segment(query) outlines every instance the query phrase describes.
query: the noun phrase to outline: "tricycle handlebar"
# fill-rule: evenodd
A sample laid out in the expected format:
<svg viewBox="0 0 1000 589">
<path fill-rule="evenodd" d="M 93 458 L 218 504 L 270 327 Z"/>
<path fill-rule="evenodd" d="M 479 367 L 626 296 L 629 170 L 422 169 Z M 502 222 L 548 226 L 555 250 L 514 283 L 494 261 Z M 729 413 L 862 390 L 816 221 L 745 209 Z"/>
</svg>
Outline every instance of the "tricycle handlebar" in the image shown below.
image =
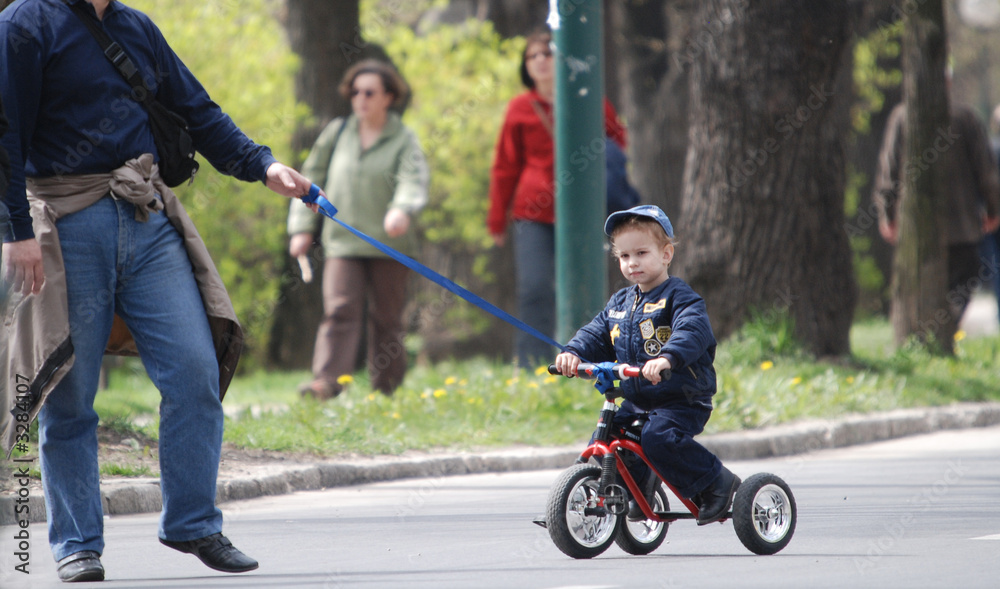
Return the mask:
<svg viewBox="0 0 1000 589">
<path fill-rule="evenodd" d="M 641 368 L 625 364 L 616 364 L 612 369 L 616 377 L 620 379 L 641 376 Z M 598 365 L 591 363 L 579 363 L 577 370 L 577 376 L 581 378 L 596 379 L 599 368 Z M 549 374 L 557 375 L 561 374 L 556 368 L 554 364 L 548 366 L 548 370 Z M 665 379 L 669 378 L 669 370 L 665 370 L 661 373 L 661 377 Z"/>
</svg>

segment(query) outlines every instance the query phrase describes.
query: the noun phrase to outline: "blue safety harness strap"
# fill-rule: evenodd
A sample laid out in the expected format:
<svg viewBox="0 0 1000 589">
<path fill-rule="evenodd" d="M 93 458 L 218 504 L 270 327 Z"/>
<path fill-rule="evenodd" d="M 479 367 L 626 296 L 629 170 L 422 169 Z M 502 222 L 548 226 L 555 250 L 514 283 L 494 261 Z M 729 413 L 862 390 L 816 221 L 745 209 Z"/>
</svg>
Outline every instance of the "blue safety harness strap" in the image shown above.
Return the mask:
<svg viewBox="0 0 1000 589">
<path fill-rule="evenodd" d="M 321 194 L 319 188 L 314 184 L 311 188 L 309 194 L 302 197 L 302 201 L 307 204 L 317 204 L 323 214 L 380 251 L 458 296 L 517 328 L 562 351 L 566 351 L 565 347 L 550 337 L 447 278 L 415 260 L 380 242 L 336 218 L 337 209 Z"/>
</svg>

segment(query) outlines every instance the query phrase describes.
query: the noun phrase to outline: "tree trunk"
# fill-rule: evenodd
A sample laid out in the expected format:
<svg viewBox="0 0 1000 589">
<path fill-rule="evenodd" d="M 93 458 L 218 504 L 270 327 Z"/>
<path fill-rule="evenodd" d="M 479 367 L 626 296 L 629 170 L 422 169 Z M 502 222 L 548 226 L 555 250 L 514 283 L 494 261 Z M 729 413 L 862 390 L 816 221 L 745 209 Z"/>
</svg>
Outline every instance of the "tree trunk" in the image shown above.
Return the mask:
<svg viewBox="0 0 1000 589">
<path fill-rule="evenodd" d="M 700 47 L 690 39 L 690 29 L 697 11 L 697 2 L 690 0 L 673 0 L 669 2 L 630 1 L 608 3 L 608 53 L 615 58 L 608 60 L 607 80 L 608 94 L 628 124 L 629 137 L 630 179 L 642 195 L 644 203 L 655 204 L 667 211 L 671 218 L 679 217 L 685 156 L 688 148 L 688 130 L 689 64 Z"/>
<path fill-rule="evenodd" d="M 940 165 L 922 165 L 919 174 L 905 172 L 898 212 L 899 240 L 894 261 L 892 320 L 897 345 L 902 345 L 912 336 L 931 343 L 942 352 L 952 353 L 956 319 L 951 317 L 946 299 L 947 279 L 947 252 L 943 239 L 942 219 L 945 213 L 943 194 L 947 194 L 947 171 L 950 166 L 945 162 Z M 903 62 L 903 81 L 906 118 L 904 129 L 904 162 L 928 162 L 953 157 L 952 151 L 935 149 L 934 143 L 940 129 L 948 128 L 950 118 L 945 78 L 946 60 L 944 14 L 941 0 L 926 0 L 904 15 Z"/>
<path fill-rule="evenodd" d="M 299 154 L 310 148 L 323 127 L 334 118 L 349 113 L 350 104 L 336 91 L 342 76 L 366 48 L 360 33 L 358 0 L 287 0 L 286 26 L 293 51 L 301 57 L 301 66 L 295 78 L 296 97 L 310 107 L 315 119 L 312 123 L 297 128 L 292 139 L 293 153 Z M 308 368 L 311 362 L 315 331 L 322 315 L 322 254 L 319 246 L 314 246 L 310 255 L 315 277 L 311 283 L 302 283 L 297 262 L 286 256 L 268 351 L 268 363 L 285 368 Z"/>
<path fill-rule="evenodd" d="M 547 0 L 475 0 L 478 14 L 483 15 L 485 19 L 492 22 L 498 33 L 505 37 L 525 36 L 535 30 L 545 27 L 550 5 Z"/>
<path fill-rule="evenodd" d="M 852 34 L 850 1 L 838 0 L 816 3 L 799 0 L 706 0 L 694 36 L 703 49 L 691 61 L 691 126 L 683 195 L 683 225 L 679 226 L 678 272 L 705 298 L 717 338 L 724 338 L 740 326 L 754 310 L 764 313 L 787 306 L 798 340 L 816 356 L 848 354 L 849 331 L 857 295 L 844 219 L 845 156 L 843 143 L 847 128 L 850 69 L 846 51 Z"/>
</svg>

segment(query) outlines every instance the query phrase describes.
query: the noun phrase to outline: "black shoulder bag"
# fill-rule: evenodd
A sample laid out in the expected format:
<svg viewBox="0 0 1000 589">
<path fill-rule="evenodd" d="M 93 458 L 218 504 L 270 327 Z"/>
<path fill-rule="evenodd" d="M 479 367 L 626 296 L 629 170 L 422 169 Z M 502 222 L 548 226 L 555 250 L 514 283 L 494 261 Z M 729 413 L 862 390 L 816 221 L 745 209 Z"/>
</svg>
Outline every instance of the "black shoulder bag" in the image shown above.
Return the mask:
<svg viewBox="0 0 1000 589">
<path fill-rule="evenodd" d="M 105 56 L 133 88 L 132 98 L 142 103 L 148 112 L 151 129 L 160 158 L 159 165 L 160 176 L 169 187 L 176 187 L 187 181 L 192 181 L 199 168 L 192 139 L 188 131 L 187 122 L 179 115 L 171 111 L 155 99 L 150 90 L 143 83 L 137 68 L 118 43 L 112 40 L 85 10 L 81 4 L 68 5 L 87 27 L 102 48 Z"/>
</svg>

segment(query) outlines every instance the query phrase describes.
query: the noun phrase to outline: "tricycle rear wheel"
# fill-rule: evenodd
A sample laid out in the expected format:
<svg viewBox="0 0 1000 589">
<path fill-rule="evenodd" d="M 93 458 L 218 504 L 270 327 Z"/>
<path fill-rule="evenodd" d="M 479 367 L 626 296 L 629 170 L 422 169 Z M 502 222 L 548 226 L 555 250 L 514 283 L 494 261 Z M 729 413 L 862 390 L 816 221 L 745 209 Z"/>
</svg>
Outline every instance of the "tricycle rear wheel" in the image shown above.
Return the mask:
<svg viewBox="0 0 1000 589">
<path fill-rule="evenodd" d="M 740 485 L 736 493 L 733 505 L 733 513 L 734 527 L 737 535 L 746 548 L 758 555 L 767 555 L 774 554 L 783 549 L 791 540 L 796 524 L 797 510 L 793 494 L 788 486 L 781 478 L 769 473 L 759 473 L 750 477 Z"/>
<path fill-rule="evenodd" d="M 630 521 L 627 517 L 623 517 L 620 528 L 615 540 L 619 547 L 626 552 L 633 555 L 645 555 L 651 553 L 661 546 L 665 539 L 670 522 L 660 522 L 649 520 Z M 655 492 L 652 508 L 654 512 L 669 512 L 669 502 L 663 486 L 659 485 Z"/>
</svg>

